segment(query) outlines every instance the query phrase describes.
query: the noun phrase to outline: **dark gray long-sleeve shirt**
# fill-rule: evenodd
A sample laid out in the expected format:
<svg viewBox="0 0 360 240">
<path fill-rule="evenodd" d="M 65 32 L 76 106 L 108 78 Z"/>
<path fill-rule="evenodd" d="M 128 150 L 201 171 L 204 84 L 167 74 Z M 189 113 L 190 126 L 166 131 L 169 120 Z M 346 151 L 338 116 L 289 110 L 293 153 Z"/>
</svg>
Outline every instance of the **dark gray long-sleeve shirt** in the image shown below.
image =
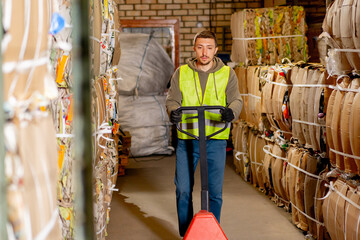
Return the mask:
<svg viewBox="0 0 360 240">
<path fill-rule="evenodd" d="M 240 95 L 238 87 L 238 80 L 234 70 L 230 68 L 229 80 L 225 90 L 227 105 L 227 107 L 231 108 L 234 114 L 235 120 L 239 117 L 243 105 L 243 101 Z M 182 102 L 182 94 L 180 90 L 179 83 L 179 74 L 180 68 L 178 68 L 173 75 L 171 81 L 166 101 L 166 105 L 168 114 L 172 111 L 180 107 Z M 196 66 L 196 59 L 188 59 L 187 62 L 190 68 L 197 72 L 198 74 L 202 92 L 204 95 L 209 73 L 213 73 L 219 70 L 224 64 L 219 57 L 215 57 L 213 67 L 206 72 L 199 70 Z"/>
</svg>

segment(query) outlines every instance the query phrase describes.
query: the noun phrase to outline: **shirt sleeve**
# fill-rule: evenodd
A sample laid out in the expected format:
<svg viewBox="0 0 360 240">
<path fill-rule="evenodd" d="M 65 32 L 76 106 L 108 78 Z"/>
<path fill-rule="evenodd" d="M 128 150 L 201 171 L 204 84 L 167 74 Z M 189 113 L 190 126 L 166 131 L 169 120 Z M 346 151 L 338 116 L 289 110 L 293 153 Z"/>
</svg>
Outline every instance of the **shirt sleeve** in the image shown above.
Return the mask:
<svg viewBox="0 0 360 240">
<path fill-rule="evenodd" d="M 231 108 L 234 114 L 234 120 L 238 119 L 242 109 L 243 105 L 243 101 L 239 91 L 238 82 L 238 80 L 235 72 L 231 67 L 230 69 L 229 80 L 227 86 L 225 90 L 227 102 L 227 107 Z"/>
<path fill-rule="evenodd" d="M 168 114 L 170 115 L 171 111 L 175 110 L 180 107 L 181 107 L 182 99 L 182 94 L 180 90 L 179 83 L 179 78 L 180 68 L 178 68 L 173 75 L 170 82 L 170 88 L 169 88 L 166 100 L 166 106 Z"/>
</svg>

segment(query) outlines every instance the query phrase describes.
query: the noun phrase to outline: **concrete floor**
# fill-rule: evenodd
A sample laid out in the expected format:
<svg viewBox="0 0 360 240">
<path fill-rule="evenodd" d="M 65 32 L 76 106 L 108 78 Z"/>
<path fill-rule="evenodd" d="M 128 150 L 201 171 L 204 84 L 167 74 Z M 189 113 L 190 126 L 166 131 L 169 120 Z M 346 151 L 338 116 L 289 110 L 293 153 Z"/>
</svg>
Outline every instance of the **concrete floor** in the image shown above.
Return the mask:
<svg viewBox="0 0 360 240">
<path fill-rule="evenodd" d="M 173 182 L 175 167 L 175 155 L 170 156 L 155 156 L 131 159 L 126 170 L 126 175 L 118 178 L 117 183 L 118 192 L 114 192 L 111 204 L 110 219 L 107 240 L 174 240 L 181 239 L 178 234 L 175 195 L 175 187 Z M 238 240 L 242 239 L 251 240 L 298 240 L 305 240 L 305 235 L 290 222 L 291 215 L 275 205 L 269 198 L 248 183 L 244 182 L 234 169 L 231 155 L 229 155 L 226 163 L 223 193 L 223 203 L 221 221 L 221 226 L 229 240 Z M 200 208 L 200 175 L 198 166 L 194 194 L 194 211 L 198 212 Z"/>
</svg>

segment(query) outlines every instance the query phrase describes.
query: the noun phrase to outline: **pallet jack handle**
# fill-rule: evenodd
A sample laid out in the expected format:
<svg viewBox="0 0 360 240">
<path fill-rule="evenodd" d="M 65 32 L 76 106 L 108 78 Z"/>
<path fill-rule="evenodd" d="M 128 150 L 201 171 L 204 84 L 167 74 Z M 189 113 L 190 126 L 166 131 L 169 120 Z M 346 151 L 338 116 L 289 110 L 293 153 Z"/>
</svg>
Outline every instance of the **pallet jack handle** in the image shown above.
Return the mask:
<svg viewBox="0 0 360 240">
<path fill-rule="evenodd" d="M 209 205 L 208 176 L 207 157 L 206 144 L 206 140 L 208 140 L 212 137 L 225 130 L 228 126 L 229 122 L 225 122 L 225 126 L 221 129 L 207 136 L 205 130 L 205 110 L 220 110 L 226 108 L 222 106 L 198 106 L 194 107 L 181 107 L 176 111 L 186 111 L 193 110 L 197 111 L 198 115 L 190 118 L 198 118 L 199 136 L 194 135 L 181 129 L 180 123 L 176 123 L 176 127 L 179 131 L 192 137 L 199 141 L 199 149 L 200 163 L 201 185 L 201 210 L 205 210 L 209 212 Z"/>
</svg>

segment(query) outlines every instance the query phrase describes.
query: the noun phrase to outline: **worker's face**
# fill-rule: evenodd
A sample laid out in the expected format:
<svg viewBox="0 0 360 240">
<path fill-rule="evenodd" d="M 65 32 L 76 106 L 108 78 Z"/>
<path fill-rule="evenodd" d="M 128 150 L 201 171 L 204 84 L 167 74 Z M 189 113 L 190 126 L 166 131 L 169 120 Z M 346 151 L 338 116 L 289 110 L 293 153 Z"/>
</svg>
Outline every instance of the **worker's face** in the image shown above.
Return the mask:
<svg viewBox="0 0 360 240">
<path fill-rule="evenodd" d="M 218 49 L 215 45 L 215 40 L 210 38 L 197 38 L 195 44 L 194 49 L 198 63 L 202 65 L 208 65 L 213 59 Z"/>
</svg>

